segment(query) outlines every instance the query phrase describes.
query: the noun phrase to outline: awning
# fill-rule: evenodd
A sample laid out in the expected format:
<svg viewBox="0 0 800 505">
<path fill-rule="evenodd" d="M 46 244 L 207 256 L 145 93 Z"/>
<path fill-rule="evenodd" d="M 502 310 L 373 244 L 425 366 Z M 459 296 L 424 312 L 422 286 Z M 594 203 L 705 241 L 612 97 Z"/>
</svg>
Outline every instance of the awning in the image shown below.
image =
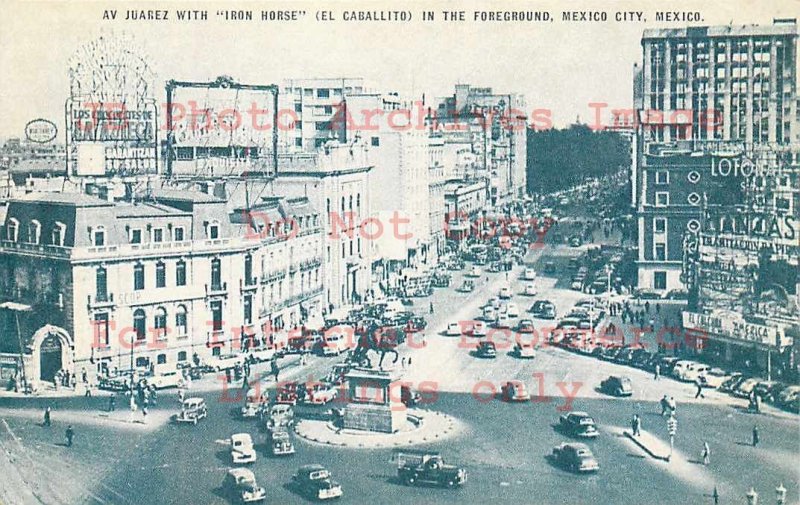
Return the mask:
<svg viewBox="0 0 800 505">
<path fill-rule="evenodd" d="M 0 309 L 4 309 L 7 310 L 25 312 L 33 310 L 30 305 L 22 304 L 14 302 L 5 302 L 0 305 Z"/>
</svg>

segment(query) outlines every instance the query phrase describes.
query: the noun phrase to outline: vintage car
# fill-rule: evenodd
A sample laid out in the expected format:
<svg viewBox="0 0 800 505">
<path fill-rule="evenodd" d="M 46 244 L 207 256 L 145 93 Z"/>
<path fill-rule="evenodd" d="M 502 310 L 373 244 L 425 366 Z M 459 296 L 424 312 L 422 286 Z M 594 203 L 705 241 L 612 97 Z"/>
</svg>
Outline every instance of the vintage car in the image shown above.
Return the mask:
<svg viewBox="0 0 800 505">
<path fill-rule="evenodd" d="M 195 397 L 184 399 L 181 405 L 181 410 L 174 418 L 175 421 L 179 423 L 191 423 L 196 425 L 198 421 L 207 417 L 207 406 L 204 399 Z"/>
<path fill-rule="evenodd" d="M 481 276 L 481 270 L 478 266 L 474 266 L 464 275 L 468 277 L 476 278 Z"/>
<path fill-rule="evenodd" d="M 170 370 L 147 377 L 147 381 L 148 385 L 157 388 L 155 389 L 175 388 L 179 388 L 184 385 L 184 381 L 182 372 L 177 370 Z"/>
<path fill-rule="evenodd" d="M 273 404 L 270 408 L 265 420 L 265 422 L 267 429 L 271 429 L 277 426 L 291 426 L 294 421 L 294 411 L 290 405 L 284 404 Z"/>
<path fill-rule="evenodd" d="M 452 322 L 454 323 L 449 323 L 445 331 L 445 336 L 460 336 L 462 333 L 461 325 L 457 322 Z"/>
<path fill-rule="evenodd" d="M 420 402 L 422 398 L 420 394 L 414 391 L 407 385 L 402 385 L 400 392 L 401 401 L 407 408 L 411 408 L 415 406 Z"/>
<path fill-rule="evenodd" d="M 449 287 L 451 282 L 451 275 L 444 273 L 437 273 L 432 276 L 431 282 L 434 287 Z"/>
<path fill-rule="evenodd" d="M 486 324 L 482 321 L 473 321 L 471 328 L 468 330 L 468 334 L 474 337 L 485 337 L 487 333 L 487 328 Z"/>
<path fill-rule="evenodd" d="M 419 483 L 433 484 L 453 488 L 464 485 L 467 479 L 467 473 L 465 469 L 454 465 L 447 465 L 439 453 L 423 452 L 409 452 L 400 452 L 396 455 L 398 464 L 398 477 L 405 485 L 415 485 Z"/>
<path fill-rule="evenodd" d="M 556 314 L 555 305 L 548 300 L 537 300 L 532 306 L 530 310 L 534 317 L 541 319 L 556 319 Z"/>
<path fill-rule="evenodd" d="M 512 289 L 508 286 L 503 286 L 500 290 L 498 294 L 498 297 L 502 300 L 506 300 L 512 298 L 513 294 Z"/>
<path fill-rule="evenodd" d="M 326 404 L 336 399 L 338 395 L 338 391 L 335 385 L 324 383 L 315 383 L 305 388 L 304 402 L 312 404 Z"/>
<path fill-rule="evenodd" d="M 241 354 L 225 354 L 227 355 L 213 356 L 206 357 L 203 364 L 210 369 L 218 372 L 223 370 L 232 369 L 237 366 L 244 366 L 245 356 Z"/>
<path fill-rule="evenodd" d="M 516 330 L 519 333 L 535 333 L 535 327 L 532 320 L 528 319 L 521 319 L 518 324 Z"/>
<path fill-rule="evenodd" d="M 522 277 L 523 280 L 531 281 L 535 280 L 537 275 L 535 269 L 531 268 L 525 268 Z"/>
<path fill-rule="evenodd" d="M 342 496 L 343 492 L 340 484 L 332 480 L 330 472 L 321 465 L 317 464 L 309 464 L 299 468 L 293 480 L 300 493 L 311 499 L 322 500 L 337 498 Z"/>
<path fill-rule="evenodd" d="M 260 363 L 270 361 L 275 357 L 276 353 L 275 349 L 269 348 L 259 348 L 257 349 L 252 349 L 249 351 L 248 360 L 252 363 Z"/>
<path fill-rule="evenodd" d="M 285 426 L 277 426 L 272 429 L 268 430 L 268 444 L 270 452 L 273 456 L 290 455 L 295 453 L 295 448 L 291 439 L 291 435 Z"/>
<path fill-rule="evenodd" d="M 585 412 L 574 411 L 560 417 L 559 425 L 565 433 L 573 437 L 586 438 L 594 438 L 598 436 L 598 433 L 594 419 Z"/>
<path fill-rule="evenodd" d="M 269 402 L 268 391 L 261 391 L 260 388 L 252 388 L 247 391 L 245 398 L 245 405 L 241 407 L 240 413 L 241 417 L 247 419 L 251 418 L 262 417 L 264 410 Z"/>
<path fill-rule="evenodd" d="M 499 312 L 494 322 L 494 327 L 500 329 L 507 329 L 511 328 L 512 321 L 510 315 L 506 312 Z"/>
<path fill-rule="evenodd" d="M 604 393 L 619 397 L 632 395 L 632 388 L 630 379 L 625 376 L 612 375 L 601 382 L 600 389 Z"/>
<path fill-rule="evenodd" d="M 473 292 L 475 288 L 475 283 L 471 280 L 464 280 L 460 287 L 459 286 L 458 291 L 466 293 Z"/>
<path fill-rule="evenodd" d="M 527 283 L 522 293 L 525 296 L 536 296 L 538 292 L 534 283 Z"/>
<path fill-rule="evenodd" d="M 234 464 L 244 464 L 256 462 L 256 453 L 251 436 L 246 433 L 239 433 L 231 436 L 230 440 L 231 452 L 231 457 Z"/>
<path fill-rule="evenodd" d="M 509 317 L 514 318 L 519 317 L 520 313 L 520 311 L 518 305 L 514 303 L 508 303 L 506 307 L 506 312 L 508 316 Z"/>
<path fill-rule="evenodd" d="M 245 468 L 233 468 L 228 471 L 223 482 L 223 490 L 225 494 L 236 502 L 243 503 L 253 503 L 263 501 L 266 496 L 266 492 L 264 488 L 257 485 L 254 473 L 250 470 Z"/>
<path fill-rule="evenodd" d="M 561 467 L 577 473 L 594 472 L 599 470 L 599 464 L 587 445 L 582 443 L 563 443 L 553 449 L 552 454 L 552 458 L 554 463 Z"/>
<path fill-rule="evenodd" d="M 535 358 L 535 346 L 533 342 L 528 342 L 520 341 L 515 344 L 513 351 L 515 356 L 521 359 L 531 359 Z"/>
<path fill-rule="evenodd" d="M 501 388 L 501 397 L 503 401 L 510 402 L 524 402 L 530 400 L 530 396 L 524 383 L 519 381 L 508 381 Z"/>
<path fill-rule="evenodd" d="M 288 382 L 286 383 L 280 384 L 276 391 L 275 403 L 278 404 L 292 405 L 292 406 L 296 405 L 299 400 L 299 385 L 295 382 Z"/>
<path fill-rule="evenodd" d="M 478 345 L 476 351 L 476 356 L 483 358 L 496 358 L 497 354 L 496 346 L 494 342 L 488 341 L 481 341 Z"/>
</svg>

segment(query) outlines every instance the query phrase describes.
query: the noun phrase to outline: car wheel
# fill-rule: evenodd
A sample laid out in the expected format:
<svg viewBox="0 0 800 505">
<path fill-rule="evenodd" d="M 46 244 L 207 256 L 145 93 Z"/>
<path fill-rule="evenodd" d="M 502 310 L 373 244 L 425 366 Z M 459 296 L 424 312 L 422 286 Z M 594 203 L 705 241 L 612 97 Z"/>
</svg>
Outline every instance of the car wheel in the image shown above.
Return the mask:
<svg viewBox="0 0 800 505">
<path fill-rule="evenodd" d="M 413 485 L 415 484 L 417 479 L 417 475 L 415 474 L 409 474 L 411 475 L 407 475 L 406 480 L 407 485 Z"/>
<path fill-rule="evenodd" d="M 194 419 L 193 417 L 192 423 L 193 421 L 193 425 L 197 425 L 198 419 L 196 416 Z"/>
<path fill-rule="evenodd" d="M 454 488 L 455 486 L 455 481 L 451 479 L 447 481 L 447 487 L 450 488 Z"/>
</svg>

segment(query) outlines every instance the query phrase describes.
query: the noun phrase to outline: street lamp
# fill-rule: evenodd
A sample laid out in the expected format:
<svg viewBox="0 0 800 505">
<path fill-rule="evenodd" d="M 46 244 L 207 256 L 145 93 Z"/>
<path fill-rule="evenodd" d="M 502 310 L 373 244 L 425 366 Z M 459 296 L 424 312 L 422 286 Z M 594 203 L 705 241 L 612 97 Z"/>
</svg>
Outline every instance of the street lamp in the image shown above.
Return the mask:
<svg viewBox="0 0 800 505">
<path fill-rule="evenodd" d="M 129 334 L 130 354 L 130 382 L 129 389 L 132 397 L 133 396 L 134 380 L 134 360 L 133 353 L 135 342 L 137 341 L 138 335 L 135 331 Z"/>
<path fill-rule="evenodd" d="M 751 488 L 746 495 L 748 502 L 749 505 L 757 505 L 758 501 L 758 494 L 754 489 L 752 486 Z"/>
<path fill-rule="evenodd" d="M 775 490 L 776 494 L 776 501 L 778 505 L 784 505 L 786 497 L 787 491 L 787 489 L 783 486 L 782 482 Z"/>
</svg>

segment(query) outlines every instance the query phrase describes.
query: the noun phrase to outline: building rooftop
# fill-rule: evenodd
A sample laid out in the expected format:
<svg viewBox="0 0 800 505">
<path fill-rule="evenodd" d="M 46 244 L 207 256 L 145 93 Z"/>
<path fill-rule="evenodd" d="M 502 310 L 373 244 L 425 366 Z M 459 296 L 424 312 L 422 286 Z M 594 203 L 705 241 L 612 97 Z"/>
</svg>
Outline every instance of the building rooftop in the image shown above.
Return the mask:
<svg viewBox="0 0 800 505">
<path fill-rule="evenodd" d="M 115 204 L 94 196 L 81 193 L 53 192 L 32 192 L 15 198 L 11 201 L 43 203 L 50 203 L 60 205 L 66 205 L 76 207 L 110 207 Z"/>
<path fill-rule="evenodd" d="M 797 23 L 782 22 L 770 25 L 727 25 L 710 27 L 706 26 L 675 28 L 667 28 L 645 29 L 641 40 L 652 39 L 677 38 L 733 37 L 744 36 L 766 36 L 797 35 Z"/>
<path fill-rule="evenodd" d="M 155 189 L 151 191 L 152 198 L 159 199 L 197 203 L 222 203 L 224 200 L 208 194 L 196 191 L 192 191 L 175 189 Z"/>
</svg>

